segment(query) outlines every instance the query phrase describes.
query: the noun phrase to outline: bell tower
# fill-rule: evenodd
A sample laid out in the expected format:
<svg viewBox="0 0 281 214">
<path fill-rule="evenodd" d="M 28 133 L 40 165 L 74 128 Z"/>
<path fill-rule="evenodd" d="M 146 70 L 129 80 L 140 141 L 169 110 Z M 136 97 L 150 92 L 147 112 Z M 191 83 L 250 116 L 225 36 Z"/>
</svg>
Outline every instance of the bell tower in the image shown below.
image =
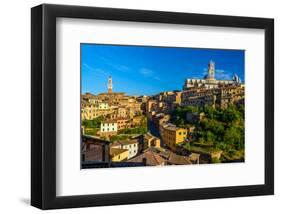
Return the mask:
<svg viewBox="0 0 281 214">
<path fill-rule="evenodd" d="M 110 76 L 109 75 L 107 87 L 108 89 L 108 93 L 112 93 L 113 86 L 112 81 L 112 77 Z"/>
<path fill-rule="evenodd" d="M 215 63 L 211 60 L 208 65 L 208 79 L 215 79 Z"/>
</svg>

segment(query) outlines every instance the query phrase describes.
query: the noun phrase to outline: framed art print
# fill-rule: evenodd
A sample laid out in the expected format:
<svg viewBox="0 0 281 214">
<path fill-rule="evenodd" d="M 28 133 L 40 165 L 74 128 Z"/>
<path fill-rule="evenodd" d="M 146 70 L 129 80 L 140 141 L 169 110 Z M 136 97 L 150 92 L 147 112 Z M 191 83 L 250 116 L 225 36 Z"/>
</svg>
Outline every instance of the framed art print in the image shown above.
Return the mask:
<svg viewBox="0 0 281 214">
<path fill-rule="evenodd" d="M 32 168 L 31 203 L 36 208 L 47 209 L 189 200 L 215 198 L 266 195 L 274 194 L 274 28 L 273 19 L 149 11 L 44 4 L 31 9 L 32 69 L 32 121 L 31 164 Z"/>
</svg>

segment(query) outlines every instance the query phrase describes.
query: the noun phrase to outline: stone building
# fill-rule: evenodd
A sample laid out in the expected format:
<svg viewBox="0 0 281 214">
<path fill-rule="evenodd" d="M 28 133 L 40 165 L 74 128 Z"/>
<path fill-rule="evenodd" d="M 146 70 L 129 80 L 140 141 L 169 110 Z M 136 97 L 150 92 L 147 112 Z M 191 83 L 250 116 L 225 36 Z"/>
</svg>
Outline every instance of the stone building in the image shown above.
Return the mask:
<svg viewBox="0 0 281 214">
<path fill-rule="evenodd" d="M 98 117 L 102 116 L 106 116 L 112 113 L 113 111 L 109 106 L 107 103 L 105 103 L 101 102 L 103 103 L 91 104 L 86 104 L 82 106 L 81 107 L 81 119 L 84 120 L 92 120 Z"/>
<path fill-rule="evenodd" d="M 210 89 L 212 88 L 216 88 L 220 86 L 234 85 L 241 84 L 241 81 L 237 75 L 234 75 L 232 80 L 216 80 L 215 75 L 215 63 L 212 61 L 210 61 L 208 65 L 208 69 L 207 74 L 203 79 L 186 79 L 183 86 L 183 90 L 187 90 L 191 88 L 198 87 L 202 87 Z"/>
<path fill-rule="evenodd" d="M 127 149 L 114 148 L 110 147 L 110 157 L 112 162 L 117 162 L 126 161 L 128 158 L 129 153 Z"/>
<path fill-rule="evenodd" d="M 146 106 L 146 112 L 148 113 L 154 111 L 158 110 L 157 109 L 158 102 L 156 101 L 158 100 L 156 100 L 151 99 L 147 101 Z"/>
<path fill-rule="evenodd" d="M 169 147 L 172 151 L 176 151 L 176 146 L 180 143 L 184 142 L 186 139 L 188 135 L 188 130 L 183 128 L 177 127 L 176 125 L 169 123 L 164 123 L 166 124 L 162 124 L 160 128 L 160 134 L 164 144 Z"/>
<path fill-rule="evenodd" d="M 118 129 L 118 125 L 116 121 L 110 120 L 105 121 L 101 122 L 100 131 L 100 136 L 102 136 L 107 137 L 107 138 L 117 134 Z"/>
<path fill-rule="evenodd" d="M 171 115 L 169 114 L 159 113 L 155 115 L 152 118 L 153 123 L 154 123 L 157 130 L 159 130 L 161 125 L 165 123 L 169 122 L 169 121 L 171 117 Z"/>
<path fill-rule="evenodd" d="M 197 123 L 201 121 L 205 116 L 205 113 L 203 112 L 197 113 L 199 112 L 187 112 L 186 115 L 186 122 L 191 123 Z"/>
<path fill-rule="evenodd" d="M 161 147 L 160 143 L 161 143 L 159 138 L 158 138 L 154 136 L 150 133 L 149 132 L 147 133 L 143 136 L 143 142 L 144 144 L 142 149 L 146 149 L 152 147 L 160 148 Z"/>
<path fill-rule="evenodd" d="M 118 130 L 121 130 L 126 128 L 130 128 L 131 126 L 131 120 L 127 118 L 119 117 L 120 118 L 116 118 L 115 121 L 117 122 L 117 126 Z"/>
<path fill-rule="evenodd" d="M 113 149 L 118 149 L 127 150 L 128 152 L 127 160 L 128 159 L 130 159 L 137 155 L 139 149 L 138 146 L 139 143 L 137 139 L 132 139 L 128 140 L 121 140 L 113 143 L 113 145 L 112 143 L 110 147 L 111 149 L 115 148 Z"/>
<path fill-rule="evenodd" d="M 209 105 L 209 106 L 225 108 L 230 104 L 243 104 L 245 95 L 244 90 L 244 86 L 242 85 L 227 85 L 223 86 L 220 86 L 216 88 L 193 88 L 182 92 L 182 106 L 202 106 Z"/>
<path fill-rule="evenodd" d="M 94 136 L 88 136 L 82 135 L 82 140 L 81 138 L 82 144 L 82 162 L 88 161 L 97 162 L 108 162 L 109 160 L 109 146 L 110 142 L 99 138 Z"/>
</svg>

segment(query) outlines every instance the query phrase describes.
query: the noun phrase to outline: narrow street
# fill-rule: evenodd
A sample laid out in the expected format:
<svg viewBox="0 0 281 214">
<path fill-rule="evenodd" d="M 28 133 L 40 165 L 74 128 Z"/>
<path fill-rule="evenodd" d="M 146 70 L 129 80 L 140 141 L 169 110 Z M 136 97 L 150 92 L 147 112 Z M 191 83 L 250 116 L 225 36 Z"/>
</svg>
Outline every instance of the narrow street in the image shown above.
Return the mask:
<svg viewBox="0 0 281 214">
<path fill-rule="evenodd" d="M 158 137 L 160 140 L 160 144 L 162 148 L 166 148 L 166 145 L 164 145 L 163 141 L 160 135 L 159 131 L 156 127 L 154 123 L 150 120 L 149 119 L 148 117 L 147 119 L 147 123 L 148 131 L 153 135 L 156 137 Z"/>
</svg>

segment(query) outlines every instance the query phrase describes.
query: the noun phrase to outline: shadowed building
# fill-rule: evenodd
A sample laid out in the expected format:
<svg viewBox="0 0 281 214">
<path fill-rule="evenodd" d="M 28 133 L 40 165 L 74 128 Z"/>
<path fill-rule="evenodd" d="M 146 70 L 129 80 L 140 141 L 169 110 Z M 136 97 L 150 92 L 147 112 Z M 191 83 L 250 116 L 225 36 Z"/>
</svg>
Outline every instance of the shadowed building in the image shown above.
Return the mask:
<svg viewBox="0 0 281 214">
<path fill-rule="evenodd" d="M 85 135 L 82 135 L 82 162 L 86 161 L 99 162 L 109 162 L 109 146 L 110 142 L 99 138 L 97 137 Z"/>
</svg>

